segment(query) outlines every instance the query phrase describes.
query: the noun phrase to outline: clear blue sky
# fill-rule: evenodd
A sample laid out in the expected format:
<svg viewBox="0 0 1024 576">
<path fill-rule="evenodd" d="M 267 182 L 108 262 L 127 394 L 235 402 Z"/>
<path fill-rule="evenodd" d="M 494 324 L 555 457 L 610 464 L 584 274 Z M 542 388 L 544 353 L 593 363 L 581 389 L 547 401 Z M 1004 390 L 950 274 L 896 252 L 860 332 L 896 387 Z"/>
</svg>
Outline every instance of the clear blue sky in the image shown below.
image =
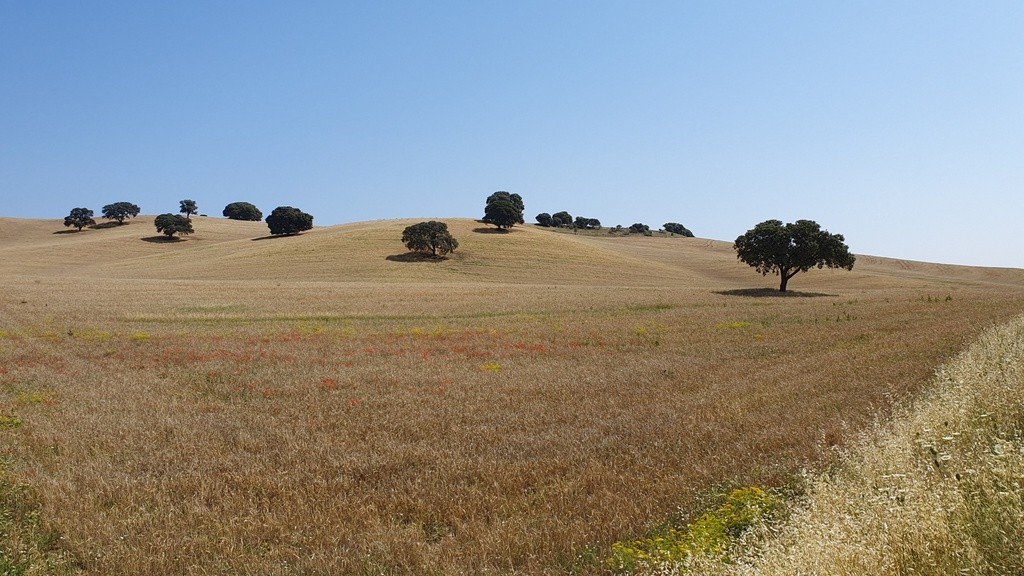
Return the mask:
<svg viewBox="0 0 1024 576">
<path fill-rule="evenodd" d="M 266 211 L 289 204 L 313 214 L 317 225 L 397 217 L 481 217 L 485 197 L 498 189 L 520 193 L 527 204 L 526 217 L 563 210 L 614 224 L 681 222 L 702 237 L 731 241 L 761 220 L 809 218 L 845 236 L 853 252 L 952 263 L 1024 267 L 1024 1 L 916 1 L 520 1 L 136 2 L 0 1 L 0 216 L 60 218 L 73 209 L 131 200 L 147 213 L 176 212 L 180 198 L 193 198 L 212 217 L 231 201 L 250 201 Z"/>
</svg>

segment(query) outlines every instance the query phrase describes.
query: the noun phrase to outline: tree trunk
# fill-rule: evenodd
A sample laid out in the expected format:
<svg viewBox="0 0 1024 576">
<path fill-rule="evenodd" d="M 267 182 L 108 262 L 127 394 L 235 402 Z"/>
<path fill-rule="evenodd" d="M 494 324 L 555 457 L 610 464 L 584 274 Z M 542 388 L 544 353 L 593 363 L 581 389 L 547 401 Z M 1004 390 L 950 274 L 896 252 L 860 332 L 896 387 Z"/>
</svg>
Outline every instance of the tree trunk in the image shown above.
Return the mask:
<svg viewBox="0 0 1024 576">
<path fill-rule="evenodd" d="M 787 287 L 788 281 L 795 273 L 789 275 L 788 270 L 781 270 L 780 273 L 781 280 L 780 287 L 780 292 L 784 293 L 787 292 Z"/>
</svg>

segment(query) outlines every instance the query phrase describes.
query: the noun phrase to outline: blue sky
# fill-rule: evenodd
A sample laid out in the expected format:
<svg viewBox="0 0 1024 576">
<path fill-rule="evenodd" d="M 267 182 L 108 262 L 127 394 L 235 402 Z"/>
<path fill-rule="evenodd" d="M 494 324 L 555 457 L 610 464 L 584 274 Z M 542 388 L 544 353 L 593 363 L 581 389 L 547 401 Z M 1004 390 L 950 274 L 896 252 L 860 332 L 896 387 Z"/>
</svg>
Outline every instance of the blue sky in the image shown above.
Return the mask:
<svg viewBox="0 0 1024 576">
<path fill-rule="evenodd" d="M 145 213 L 177 212 L 179 199 L 190 198 L 213 217 L 232 201 L 250 201 L 265 211 L 288 204 L 313 214 L 317 225 L 400 217 L 481 217 L 485 197 L 500 189 L 523 195 L 527 216 L 563 210 L 614 224 L 682 222 L 699 236 L 731 241 L 761 220 L 810 218 L 843 235 L 855 253 L 964 264 L 1024 267 L 1020 221 L 1024 208 L 1024 8 L 1021 2 L 611 1 L 260 2 L 0 2 L 0 185 L 3 216 L 61 218 L 77 205 L 95 209 L 122 199 L 139 204 Z"/>
</svg>

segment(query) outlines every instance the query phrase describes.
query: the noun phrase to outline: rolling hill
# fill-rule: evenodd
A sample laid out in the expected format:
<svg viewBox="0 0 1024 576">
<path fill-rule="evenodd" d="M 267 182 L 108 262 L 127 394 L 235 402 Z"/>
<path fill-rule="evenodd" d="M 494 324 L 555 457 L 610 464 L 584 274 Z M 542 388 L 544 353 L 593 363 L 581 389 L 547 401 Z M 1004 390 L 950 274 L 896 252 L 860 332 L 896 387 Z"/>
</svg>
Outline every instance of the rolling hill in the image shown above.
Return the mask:
<svg viewBox="0 0 1024 576">
<path fill-rule="evenodd" d="M 685 521 L 702 512 L 700 496 L 725 485 L 786 486 L 800 470 L 820 468 L 901 400 L 911 397 L 966 340 L 1024 311 L 1024 270 L 950 266 L 859 255 L 854 271 L 814 270 L 793 278 L 788 297 L 777 297 L 775 282 L 737 261 L 728 242 L 692 238 L 579 236 L 526 225 L 501 234 L 468 219 L 446 219 L 461 247 L 443 262 L 410 260 L 399 240 L 407 219 L 319 227 L 294 237 L 268 238 L 264 224 L 198 217 L 194 235 L 172 243 L 156 237 L 148 216 L 127 224 L 67 233 L 58 220 L 0 220 L 0 487 L 19 485 L 20 500 L 0 505 L 0 516 L 13 518 L 0 552 L 20 566 L 75 566 L 62 574 L 168 574 L 190 562 L 190 573 L 329 574 L 604 573 L 611 543 L 642 535 L 666 519 Z"/>
<path fill-rule="evenodd" d="M 664 286 L 723 290 L 776 285 L 772 278 L 762 279 L 747 266 L 737 261 L 729 242 L 688 238 L 573 236 L 531 226 L 518 227 L 506 234 L 469 219 L 447 219 L 452 232 L 461 247 L 445 262 L 407 262 L 401 257 L 407 252 L 400 242 L 402 229 L 417 220 L 389 220 L 320 227 L 295 237 L 269 237 L 264 223 L 196 217 L 196 233 L 179 241 L 165 242 L 143 216 L 123 226 L 108 226 L 76 232 L 64 229 L 60 221 L 0 218 L 0 272 L 11 275 L 136 279 L 201 279 L 211 281 L 287 281 L 405 283 L 482 283 L 609 286 Z M 1024 270 L 941 265 L 860 255 L 853 273 L 824 270 L 798 275 L 792 289 L 799 291 L 902 285 L 957 283 L 1024 285 Z"/>
</svg>

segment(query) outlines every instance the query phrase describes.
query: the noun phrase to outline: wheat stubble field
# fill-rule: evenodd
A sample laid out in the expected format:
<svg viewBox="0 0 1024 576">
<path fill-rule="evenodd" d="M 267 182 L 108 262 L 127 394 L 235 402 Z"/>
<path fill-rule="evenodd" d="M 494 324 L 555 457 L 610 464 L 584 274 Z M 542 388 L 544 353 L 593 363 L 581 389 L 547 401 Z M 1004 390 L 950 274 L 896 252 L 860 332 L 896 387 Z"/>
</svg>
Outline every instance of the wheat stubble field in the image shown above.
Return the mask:
<svg viewBox="0 0 1024 576">
<path fill-rule="evenodd" d="M 1024 272 L 924 264 L 860 256 L 853 272 L 816 270 L 793 278 L 787 298 L 770 292 L 776 282 L 737 262 L 729 244 L 701 239 L 576 237 L 524 226 L 498 235 L 469 220 L 447 220 L 461 247 L 448 262 L 409 262 L 399 239 L 407 220 L 317 228 L 294 238 L 266 238 L 266 225 L 196 217 L 196 234 L 179 243 L 156 242 L 149 218 L 125 226 L 63 234 L 59 221 L 0 219 L 0 415 L 9 423 L 0 433 L 7 477 L 29 487 L 66 569 L 87 574 L 526 574 L 601 573 L 600 559 L 614 541 L 638 535 L 671 514 L 688 514 L 697 494 L 731 485 L 783 486 L 801 469 L 821 467 L 868 424 L 928 381 L 936 368 L 978 333 L 1024 311 Z"/>
</svg>

